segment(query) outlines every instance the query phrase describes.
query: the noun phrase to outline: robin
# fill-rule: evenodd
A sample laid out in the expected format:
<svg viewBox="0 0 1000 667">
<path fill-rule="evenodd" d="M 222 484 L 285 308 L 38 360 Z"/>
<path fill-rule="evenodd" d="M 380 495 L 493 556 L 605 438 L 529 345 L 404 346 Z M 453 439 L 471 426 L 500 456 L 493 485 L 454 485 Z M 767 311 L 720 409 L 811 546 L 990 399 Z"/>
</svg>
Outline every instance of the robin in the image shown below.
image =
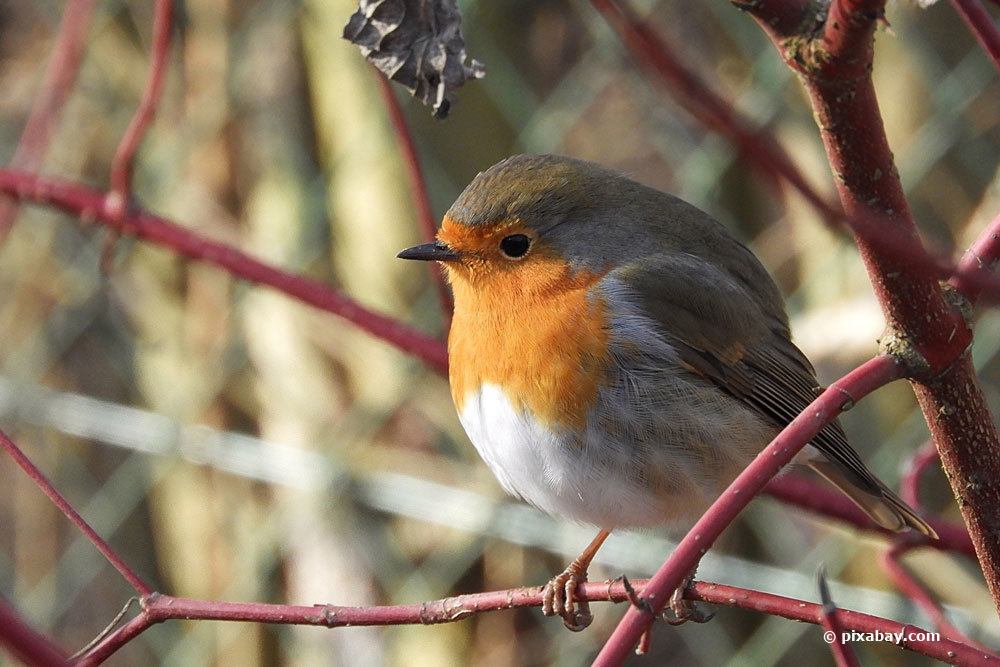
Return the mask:
<svg viewBox="0 0 1000 667">
<path fill-rule="evenodd" d="M 611 529 L 691 524 L 770 440 L 814 399 L 817 382 L 812 364 L 792 342 L 782 297 L 768 273 L 754 255 L 707 214 L 681 200 L 589 162 L 553 155 L 519 155 L 504 160 L 475 177 L 446 214 L 435 242 L 403 250 L 399 258 L 442 262 L 454 293 L 455 308 L 448 342 L 450 387 L 464 430 L 505 490 L 548 513 L 595 526 L 601 530 L 580 557 L 546 586 L 544 613 L 560 615 L 569 629 L 580 630 L 591 622 L 586 601 L 574 597 L 592 559 Z M 868 469 L 836 422 L 824 428 L 799 459 L 839 488 L 879 525 L 898 532 L 909 528 L 934 537 L 932 528 Z M 700 620 L 678 591 L 672 605 L 678 615 Z"/>
</svg>

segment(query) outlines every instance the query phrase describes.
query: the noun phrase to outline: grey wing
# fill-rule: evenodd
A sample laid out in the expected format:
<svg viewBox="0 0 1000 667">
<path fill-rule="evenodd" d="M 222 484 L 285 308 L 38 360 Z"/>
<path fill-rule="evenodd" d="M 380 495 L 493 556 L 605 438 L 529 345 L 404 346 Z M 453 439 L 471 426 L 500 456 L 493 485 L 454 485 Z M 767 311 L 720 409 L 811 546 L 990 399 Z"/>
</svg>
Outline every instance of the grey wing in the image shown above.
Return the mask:
<svg viewBox="0 0 1000 667">
<path fill-rule="evenodd" d="M 786 426 L 816 398 L 817 382 L 811 364 L 791 341 L 781 299 L 770 277 L 748 250 L 732 240 L 739 270 L 731 271 L 688 254 L 676 252 L 652 256 L 618 270 L 614 276 L 639 294 L 645 313 L 660 325 L 662 334 L 675 347 L 681 360 L 689 370 L 705 378 L 779 428 Z M 848 442 L 840 425 L 835 422 L 822 430 L 811 443 L 832 461 L 855 485 L 877 495 L 883 488 Z"/>
</svg>

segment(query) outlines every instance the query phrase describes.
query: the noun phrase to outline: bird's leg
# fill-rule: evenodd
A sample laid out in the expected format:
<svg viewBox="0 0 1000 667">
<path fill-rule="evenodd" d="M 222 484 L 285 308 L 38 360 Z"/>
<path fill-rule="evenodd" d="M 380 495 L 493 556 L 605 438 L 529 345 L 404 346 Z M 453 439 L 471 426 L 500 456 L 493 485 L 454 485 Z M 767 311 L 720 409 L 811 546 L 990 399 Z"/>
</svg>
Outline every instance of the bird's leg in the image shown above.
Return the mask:
<svg viewBox="0 0 1000 667">
<path fill-rule="evenodd" d="M 714 612 L 708 611 L 693 601 L 684 598 L 685 593 L 693 583 L 697 568 L 697 563 L 690 573 L 683 579 L 681 583 L 671 596 L 668 605 L 668 609 L 663 612 L 661 616 L 665 622 L 671 625 L 681 625 L 689 621 L 700 623 L 706 623 L 714 617 Z"/>
<path fill-rule="evenodd" d="M 561 573 L 547 583 L 543 592 L 543 613 L 548 616 L 557 615 L 561 616 L 566 627 L 572 631 L 577 632 L 589 626 L 592 621 L 588 600 L 584 599 L 578 600 L 576 596 L 577 587 L 587 581 L 587 571 L 595 555 L 608 536 L 610 531 L 603 528 L 580 555 Z"/>
</svg>

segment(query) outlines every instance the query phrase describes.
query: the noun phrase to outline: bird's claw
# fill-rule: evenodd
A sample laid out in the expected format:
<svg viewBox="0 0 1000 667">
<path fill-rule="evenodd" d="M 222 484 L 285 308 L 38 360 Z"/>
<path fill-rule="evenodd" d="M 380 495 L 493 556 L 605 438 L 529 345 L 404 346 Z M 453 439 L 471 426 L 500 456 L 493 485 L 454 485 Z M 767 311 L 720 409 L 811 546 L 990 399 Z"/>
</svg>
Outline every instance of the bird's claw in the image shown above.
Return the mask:
<svg viewBox="0 0 1000 667">
<path fill-rule="evenodd" d="M 561 617 L 565 626 L 571 631 L 578 632 L 589 626 L 593 619 L 588 602 L 585 598 L 577 599 L 577 587 L 587 581 L 586 572 L 581 572 L 571 566 L 549 581 L 543 589 L 543 614 L 547 616 L 557 615 Z"/>
<path fill-rule="evenodd" d="M 679 626 L 689 621 L 697 623 L 705 623 L 711 620 L 715 614 L 698 605 L 696 602 L 687 599 L 683 596 L 693 582 L 693 575 L 687 577 L 673 593 L 669 601 L 668 608 L 660 615 L 664 621 L 673 626 Z"/>
</svg>

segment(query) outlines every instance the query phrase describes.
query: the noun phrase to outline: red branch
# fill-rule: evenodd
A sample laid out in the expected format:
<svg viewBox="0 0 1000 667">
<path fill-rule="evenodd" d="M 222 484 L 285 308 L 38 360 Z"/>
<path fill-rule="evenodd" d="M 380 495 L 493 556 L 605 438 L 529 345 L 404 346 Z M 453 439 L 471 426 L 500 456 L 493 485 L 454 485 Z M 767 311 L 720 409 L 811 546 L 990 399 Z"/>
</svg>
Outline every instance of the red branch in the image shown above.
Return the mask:
<svg viewBox="0 0 1000 667">
<path fill-rule="evenodd" d="M 923 507 L 919 497 L 919 485 L 922 478 L 932 465 L 939 462 L 939 456 L 933 441 L 928 441 L 911 457 L 906 470 L 900 481 L 899 493 L 901 498 L 913 508 L 918 510 Z M 968 544 L 971 550 L 971 539 Z"/>
<path fill-rule="evenodd" d="M 35 667 L 64 667 L 70 664 L 59 649 L 51 643 L 49 639 L 26 624 L 20 617 L 16 611 L 7 601 L 0 598 L 0 646 L 6 647 L 15 658 L 27 665 L 31 665 Z"/>
<path fill-rule="evenodd" d="M 889 214 L 866 212 L 842 220 L 858 238 L 863 238 L 867 246 L 884 260 L 896 264 L 904 264 L 916 275 L 931 281 L 948 280 L 973 305 L 979 298 L 991 303 L 1000 303 L 1000 277 L 994 271 L 1000 251 L 1000 223 L 996 220 L 989 226 L 963 256 L 961 261 L 956 262 L 941 251 L 927 247 L 919 235 L 900 235 L 890 209 Z"/>
<path fill-rule="evenodd" d="M 327 285 L 268 265 L 228 245 L 211 240 L 167 220 L 137 208 L 129 209 L 121 219 L 110 198 L 98 191 L 81 185 L 21 172 L 0 169 L 0 190 L 21 200 L 50 205 L 72 214 L 86 221 L 96 221 L 109 226 L 117 232 L 130 235 L 171 249 L 181 256 L 215 265 L 246 281 L 270 286 L 309 305 L 344 318 L 359 328 L 423 360 L 439 372 L 444 373 L 447 367 L 447 350 L 442 342 L 387 316 L 372 311 Z"/>
<path fill-rule="evenodd" d="M 687 574 L 693 570 L 704 554 L 721 534 L 752 499 L 823 427 L 833 421 L 845 409 L 876 389 L 902 377 L 904 370 L 891 356 L 879 356 L 867 362 L 831 385 L 784 429 L 753 461 L 699 519 L 642 591 L 642 597 L 654 614 L 659 613 Z M 648 611 L 632 605 L 602 650 L 594 664 L 604 666 L 619 665 L 636 644 L 654 618 Z"/>
<path fill-rule="evenodd" d="M 852 647 L 844 642 L 844 628 L 839 616 L 839 611 L 830 594 L 826 577 L 825 567 L 822 567 L 817 577 L 821 600 L 821 624 L 824 629 L 824 639 L 828 644 L 838 667 L 860 667 Z"/>
<path fill-rule="evenodd" d="M 615 30 L 633 57 L 655 75 L 684 109 L 709 129 L 725 136 L 739 149 L 742 157 L 767 173 L 784 179 L 818 210 L 826 221 L 832 224 L 840 221 L 843 215 L 839 207 L 822 196 L 813 188 L 770 132 L 765 129 L 759 129 L 736 111 L 734 105 L 713 90 L 695 73 L 683 64 L 672 47 L 635 14 L 626 2 L 617 0 L 592 0 L 592 4 Z"/>
<path fill-rule="evenodd" d="M 411 196 L 423 237 L 428 242 L 434 241 L 437 233 L 437 226 L 428 195 L 428 191 L 414 141 L 399 101 L 387 77 L 373 66 L 372 70 L 378 82 L 380 92 L 386 105 L 393 128 L 403 156 L 410 185 Z M 447 286 L 443 268 L 436 262 L 428 262 L 428 268 L 437 289 L 444 319 L 449 328 L 453 307 L 452 296 Z"/>
<path fill-rule="evenodd" d="M 790 505 L 813 512 L 819 515 L 841 521 L 856 528 L 894 537 L 897 535 L 875 524 L 853 503 L 840 492 L 795 474 L 786 474 L 770 481 L 765 489 L 765 493 Z M 972 558 L 976 556 L 970 536 L 964 526 L 934 517 L 925 517 L 938 534 L 939 540 L 929 541 L 921 546 L 949 552 L 960 553 Z"/>
<path fill-rule="evenodd" d="M 968 352 L 972 331 L 957 309 L 947 304 L 935 275 L 885 252 L 863 228 L 855 228 L 855 239 L 886 318 L 888 330 L 882 341 L 883 347 L 904 363 L 970 534 L 989 589 L 1000 613 L 1000 511 L 1000 437 L 975 375 Z M 883 14 L 884 0 L 833 0 L 824 23 L 817 27 L 814 4 L 805 0 L 781 0 L 781 8 L 798 7 L 801 19 L 791 32 L 784 32 L 794 21 L 772 23 L 772 2 L 745 3 L 744 8 L 755 16 L 788 64 L 798 71 L 810 97 L 842 203 L 850 220 L 882 215 L 884 227 L 893 231 L 902 242 L 910 242 L 918 236 L 888 144 L 871 78 L 875 26 Z"/>
<path fill-rule="evenodd" d="M 964 254 L 955 277 L 949 282 L 974 305 L 984 291 L 992 284 L 995 298 L 1000 298 L 1000 288 L 994 270 L 1000 260 L 1000 215 L 999 213 Z"/>
<path fill-rule="evenodd" d="M 11 162 L 12 166 L 31 171 L 39 168 L 60 119 L 62 110 L 73 89 L 86 48 L 86 40 L 95 4 L 94 0 L 70 0 L 67 4 L 61 20 L 58 34 L 38 93 L 35 97 L 33 105 Z M 0 244 L 5 239 L 18 213 L 18 205 L 14 202 L 5 198 L 0 200 Z"/>
<path fill-rule="evenodd" d="M 844 630 L 865 633 L 879 632 L 885 635 L 903 633 L 902 647 L 948 663 L 968 665 L 997 665 L 1000 657 L 942 637 L 940 641 L 933 641 L 925 638 L 917 639 L 918 633 L 926 633 L 917 627 L 850 610 L 837 609 L 837 620 Z M 760 592 L 749 592 L 738 588 L 705 582 L 699 582 L 684 596 L 693 600 L 717 604 L 723 604 L 798 621 L 819 624 L 823 613 L 820 605 Z M 602 664 L 600 655 L 594 665 Z"/>
<path fill-rule="evenodd" d="M 882 554 L 880 561 L 883 568 L 893 581 L 895 585 L 902 593 L 915 602 L 920 609 L 929 617 L 937 630 L 941 633 L 943 637 L 988 651 L 986 647 L 968 638 L 947 619 L 942 608 L 933 598 L 926 588 L 910 574 L 900 560 L 905 553 L 913 548 L 915 544 L 906 540 L 901 540 Z"/>
<path fill-rule="evenodd" d="M 46 495 L 51 501 L 88 539 L 109 562 L 128 582 L 139 595 L 149 595 L 153 589 L 138 576 L 110 546 L 80 515 L 65 498 L 55 488 L 43 474 L 5 433 L 0 430 L 0 446 Z"/>
<path fill-rule="evenodd" d="M 140 103 L 116 150 L 111 166 L 110 175 L 111 193 L 120 199 L 123 216 L 131 198 L 135 156 L 154 119 L 157 106 L 163 90 L 170 51 L 170 45 L 173 28 L 173 0 L 155 0 L 152 45 L 148 77 Z"/>
<path fill-rule="evenodd" d="M 969 29 L 990 58 L 996 68 L 1000 71 L 1000 33 L 990 14 L 986 10 L 977 0 L 951 0 L 952 5 L 962 18 Z"/>
<path fill-rule="evenodd" d="M 240 603 L 196 600 L 153 594 L 141 599 L 142 613 L 105 637 L 76 663 L 81 667 L 97 665 L 150 626 L 171 619 L 184 619 L 259 622 L 330 627 L 417 624 L 435 624 L 459 621 L 476 614 L 518 608 L 542 606 L 542 587 L 524 588 L 471 594 L 415 604 L 365 607 L 346 607 L 331 605 L 298 606 L 256 603 Z M 707 582 L 696 582 L 685 594 L 689 599 L 774 615 L 819 625 L 823 614 L 820 605 L 762 592 Z M 959 660 L 968 665 L 996 664 L 995 657 L 983 651 L 949 639 L 938 642 L 904 639 L 902 646 L 914 652 L 949 662 Z M 919 628 L 849 610 L 837 610 L 838 621 L 844 629 L 861 632 L 906 633 L 922 632 Z M 578 589 L 577 595 L 591 601 L 625 602 L 630 597 L 621 579 L 607 582 L 587 582 Z M 634 581 L 635 588 L 647 587 L 647 581 Z"/>
</svg>

